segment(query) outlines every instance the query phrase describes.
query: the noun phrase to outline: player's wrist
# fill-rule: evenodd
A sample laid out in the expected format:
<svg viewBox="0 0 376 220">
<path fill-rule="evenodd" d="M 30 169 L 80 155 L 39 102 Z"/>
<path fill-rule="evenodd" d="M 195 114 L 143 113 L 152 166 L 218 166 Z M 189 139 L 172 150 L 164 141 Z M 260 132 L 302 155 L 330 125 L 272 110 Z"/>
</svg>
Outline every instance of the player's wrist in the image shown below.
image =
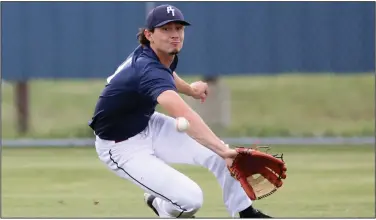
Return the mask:
<svg viewBox="0 0 376 220">
<path fill-rule="evenodd" d="M 194 97 L 195 95 L 195 91 L 193 87 L 189 84 L 183 81 L 184 82 L 181 82 L 182 93 L 188 96 Z"/>
<path fill-rule="evenodd" d="M 230 147 L 226 144 L 222 142 L 218 147 L 220 150 L 218 153 L 218 155 L 222 157 L 224 159 L 226 159 L 231 158 L 235 156 L 235 151 L 233 149 L 229 148 Z"/>
<path fill-rule="evenodd" d="M 194 97 L 198 94 L 198 92 L 196 88 L 192 87 L 192 85 L 189 85 L 188 94 L 189 96 Z"/>
<path fill-rule="evenodd" d="M 224 152 L 224 154 L 222 158 L 225 160 L 228 165 L 231 165 L 233 160 L 237 154 L 236 150 L 230 149 L 226 149 Z"/>
</svg>

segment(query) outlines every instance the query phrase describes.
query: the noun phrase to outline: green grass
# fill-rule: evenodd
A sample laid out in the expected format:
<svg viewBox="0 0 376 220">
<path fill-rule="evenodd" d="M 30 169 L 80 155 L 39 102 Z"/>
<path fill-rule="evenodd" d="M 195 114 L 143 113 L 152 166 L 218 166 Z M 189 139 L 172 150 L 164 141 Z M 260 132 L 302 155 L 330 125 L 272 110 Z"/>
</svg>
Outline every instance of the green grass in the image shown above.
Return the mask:
<svg viewBox="0 0 376 220">
<path fill-rule="evenodd" d="M 143 202 L 141 189 L 111 173 L 98 159 L 94 148 L 20 148 L 16 149 L 8 148 L 3 148 L 2 155 L 2 217 L 9 217 L 102 217 L 155 217 Z M 375 217 L 375 153 L 374 146 L 328 146 L 324 147 L 304 146 L 274 146 L 272 151 L 284 153 L 288 169 L 288 176 L 283 187 L 276 194 L 263 200 L 255 201 L 255 207 L 259 208 L 275 217 L 315 217 L 319 218 L 328 217 Z M 184 165 L 176 165 L 175 167 L 190 177 L 202 187 L 204 194 L 204 204 L 196 217 L 230 217 L 223 204 L 221 190 L 213 175 L 203 168 Z"/>
<path fill-rule="evenodd" d="M 244 76 L 223 78 L 223 82 L 231 89 L 231 126 L 221 134 L 223 135 L 240 136 L 308 136 L 319 135 L 332 136 L 336 135 L 349 136 L 372 136 L 374 132 L 374 76 L 369 74 L 349 75 L 292 75 L 266 76 L 260 76 L 248 77 Z M 30 132 L 25 136 L 32 137 L 74 137 L 91 136 L 92 132 L 88 129 L 87 122 L 91 116 L 98 96 L 104 85 L 104 80 L 66 81 L 31 81 L 30 86 L 30 103 L 31 125 Z M 2 134 L 4 138 L 13 138 L 18 136 L 16 130 L 16 116 L 12 86 L 6 84 L 2 89 Z M 186 78 L 189 82 L 198 78 Z"/>
</svg>

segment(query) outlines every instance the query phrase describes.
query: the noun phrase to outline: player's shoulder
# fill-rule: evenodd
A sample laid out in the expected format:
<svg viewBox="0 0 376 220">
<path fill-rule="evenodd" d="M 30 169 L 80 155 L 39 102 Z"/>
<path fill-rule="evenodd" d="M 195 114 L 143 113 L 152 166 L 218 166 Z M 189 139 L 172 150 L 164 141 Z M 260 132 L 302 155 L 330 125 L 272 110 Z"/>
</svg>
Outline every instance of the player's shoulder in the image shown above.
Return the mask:
<svg viewBox="0 0 376 220">
<path fill-rule="evenodd" d="M 139 55 L 135 61 L 134 65 L 138 72 L 140 77 L 146 77 L 150 75 L 151 74 L 158 74 L 162 72 L 166 73 L 167 74 L 171 72 L 162 64 L 156 59 L 152 57 L 151 58 L 148 54 L 142 53 L 144 54 Z"/>
<path fill-rule="evenodd" d="M 136 69 L 140 70 L 141 72 L 145 72 L 151 69 L 156 69 L 164 67 L 159 63 L 160 62 L 142 54 L 136 59 L 135 64 Z"/>
<path fill-rule="evenodd" d="M 160 68 L 164 66 L 159 62 L 159 61 L 157 58 L 150 54 L 150 53 L 147 49 L 143 49 L 141 53 L 137 55 L 136 56 L 135 63 L 137 68 Z"/>
<path fill-rule="evenodd" d="M 153 67 L 158 66 L 158 61 L 155 60 L 145 54 L 143 49 L 141 45 L 140 45 L 131 53 L 128 56 L 123 62 L 123 63 L 118 66 L 117 71 L 126 72 L 133 71 L 136 73 L 142 72 L 147 67 Z"/>
</svg>

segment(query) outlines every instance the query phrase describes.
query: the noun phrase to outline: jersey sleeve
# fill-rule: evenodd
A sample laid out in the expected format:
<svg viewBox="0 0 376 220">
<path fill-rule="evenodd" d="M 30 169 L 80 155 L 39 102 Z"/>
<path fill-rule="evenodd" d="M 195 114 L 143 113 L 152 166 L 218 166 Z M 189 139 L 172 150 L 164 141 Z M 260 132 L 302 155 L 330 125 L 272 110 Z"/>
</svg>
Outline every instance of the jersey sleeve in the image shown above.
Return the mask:
<svg viewBox="0 0 376 220">
<path fill-rule="evenodd" d="M 163 92 L 167 90 L 172 90 L 177 91 L 177 90 L 172 74 L 166 70 L 159 68 L 152 68 L 148 70 L 141 76 L 139 87 L 139 91 L 144 95 L 151 98 L 153 101 L 157 102 L 157 99 L 159 95 Z"/>
</svg>

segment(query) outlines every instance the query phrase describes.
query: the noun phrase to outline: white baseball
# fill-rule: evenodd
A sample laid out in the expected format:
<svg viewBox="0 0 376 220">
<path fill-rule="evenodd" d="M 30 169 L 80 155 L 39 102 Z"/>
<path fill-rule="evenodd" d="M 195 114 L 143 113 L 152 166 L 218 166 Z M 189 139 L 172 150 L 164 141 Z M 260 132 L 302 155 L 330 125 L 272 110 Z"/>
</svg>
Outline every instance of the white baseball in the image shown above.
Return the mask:
<svg viewBox="0 0 376 220">
<path fill-rule="evenodd" d="M 189 123 L 188 120 L 183 117 L 177 117 L 176 120 L 176 126 L 178 131 L 182 132 L 186 131 L 189 127 Z"/>
</svg>

